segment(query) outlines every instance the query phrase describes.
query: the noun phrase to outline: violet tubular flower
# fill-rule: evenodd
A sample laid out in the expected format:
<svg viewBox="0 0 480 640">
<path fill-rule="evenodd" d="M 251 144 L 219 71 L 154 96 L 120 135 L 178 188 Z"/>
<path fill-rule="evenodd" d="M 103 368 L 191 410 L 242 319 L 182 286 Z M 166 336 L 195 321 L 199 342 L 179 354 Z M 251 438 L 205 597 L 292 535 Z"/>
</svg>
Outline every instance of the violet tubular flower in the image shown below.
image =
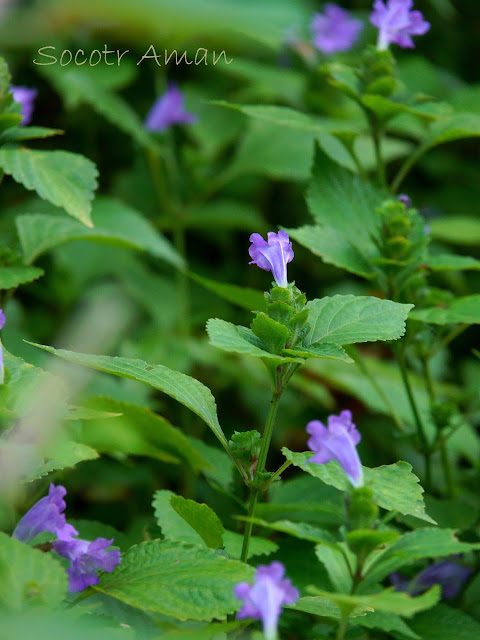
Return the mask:
<svg viewBox="0 0 480 640">
<path fill-rule="evenodd" d="M 15 538 L 23 542 L 29 542 L 35 538 L 39 533 L 47 531 L 54 534 L 61 539 L 68 539 L 73 535 L 79 534 L 72 525 L 67 524 L 64 512 L 66 507 L 64 499 L 67 492 L 65 487 L 51 483 L 49 489 L 49 494 L 37 501 L 21 519 L 18 523 L 12 535 Z"/>
<path fill-rule="evenodd" d="M 317 49 L 326 54 L 332 54 L 343 51 L 347 51 L 352 48 L 363 28 L 362 21 L 351 17 L 350 13 L 337 5 L 332 3 L 326 3 L 323 15 L 319 13 L 314 14 L 310 27 L 313 37 L 313 44 Z"/>
<path fill-rule="evenodd" d="M 38 94 L 36 89 L 23 86 L 11 86 L 11 91 L 14 101 L 21 105 L 21 114 L 22 118 L 21 125 L 24 126 L 30 124 L 34 110 L 34 101 Z"/>
<path fill-rule="evenodd" d="M 396 572 L 390 575 L 390 579 L 396 590 L 408 592 L 413 596 L 420 595 L 435 585 L 441 585 L 443 599 L 452 599 L 459 593 L 464 584 L 472 574 L 472 570 L 468 567 L 452 560 L 446 559 L 431 565 L 422 571 L 415 577 L 411 581 Z"/>
<path fill-rule="evenodd" d="M 197 121 L 197 116 L 186 111 L 184 104 L 184 97 L 181 91 L 175 86 L 169 86 L 164 94 L 157 99 L 148 114 L 145 121 L 145 127 L 152 132 L 163 131 L 174 125 L 181 124 L 193 124 Z"/>
<path fill-rule="evenodd" d="M 266 640 L 276 640 L 279 617 L 283 606 L 294 604 L 299 597 L 299 593 L 288 578 L 284 578 L 285 568 L 281 562 L 273 562 L 269 565 L 260 565 L 256 572 L 253 585 L 245 582 L 237 584 L 234 590 L 235 597 L 245 602 L 237 614 L 238 619 L 252 618 L 261 620 L 263 625 L 263 631 Z"/>
<path fill-rule="evenodd" d="M 414 48 L 414 42 L 410 36 L 423 35 L 429 31 L 431 25 L 424 18 L 420 11 L 412 10 L 413 4 L 413 0 L 386 0 L 386 5 L 384 0 L 375 0 L 373 7 L 373 11 L 370 17 L 370 22 L 379 29 L 377 48 L 379 50 L 386 50 L 391 43 L 396 44 L 403 48 Z"/>
<path fill-rule="evenodd" d="M 287 264 L 293 260 L 294 254 L 290 240 L 287 232 L 281 230 L 276 234 L 270 231 L 267 235 L 269 241 L 265 241 L 261 235 L 257 233 L 251 234 L 250 239 L 251 245 L 249 249 L 249 254 L 252 260 L 249 264 L 255 264 L 262 269 L 272 272 L 274 278 L 277 285 L 284 288 L 288 287 L 287 270 Z"/>
<path fill-rule="evenodd" d="M 115 549 L 107 549 L 113 544 L 113 539 L 109 540 L 105 538 L 98 538 L 91 542 L 81 539 L 75 539 L 71 538 L 66 540 L 58 540 L 53 543 L 53 549 L 59 554 L 66 558 L 70 561 L 70 568 L 66 571 L 69 578 L 69 590 L 72 592 L 82 591 L 89 586 L 96 584 L 100 581 L 97 571 L 101 570 L 112 572 L 117 565 L 121 562 L 121 552 Z"/>
<path fill-rule="evenodd" d="M 312 421 L 307 424 L 306 430 L 311 436 L 308 441 L 308 447 L 316 454 L 308 461 L 313 463 L 324 464 L 334 460 L 339 462 L 353 486 L 357 488 L 363 486 L 363 472 L 359 456 L 356 447 L 361 440 L 361 436 L 352 420 L 352 413 L 348 410 L 344 410 L 337 416 L 332 414 L 328 418 L 328 427 L 318 420 Z"/>
</svg>

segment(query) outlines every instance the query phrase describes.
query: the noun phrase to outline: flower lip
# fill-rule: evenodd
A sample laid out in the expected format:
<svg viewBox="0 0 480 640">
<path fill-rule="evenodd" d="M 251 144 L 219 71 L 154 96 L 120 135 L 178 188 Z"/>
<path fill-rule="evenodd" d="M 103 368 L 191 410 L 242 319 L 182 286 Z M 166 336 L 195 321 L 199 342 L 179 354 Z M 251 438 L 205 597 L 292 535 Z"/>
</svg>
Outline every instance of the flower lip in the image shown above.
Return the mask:
<svg viewBox="0 0 480 640">
<path fill-rule="evenodd" d="M 393 43 L 405 48 L 414 48 L 414 43 L 411 36 L 419 35 L 423 35 L 429 31 L 431 25 L 424 18 L 420 11 L 412 10 L 413 4 L 413 0 L 386 0 L 386 4 L 381 0 L 374 0 L 373 11 L 370 17 L 370 22 L 379 29 L 377 46 L 378 50 L 384 50 L 388 48 L 389 44 Z"/>
<path fill-rule="evenodd" d="M 331 54 L 351 49 L 363 28 L 362 21 L 351 17 L 350 13 L 337 5 L 332 3 L 326 3 L 323 14 L 318 13 L 314 14 L 310 26 L 313 36 L 313 44 L 317 49 L 326 54 Z"/>
<path fill-rule="evenodd" d="M 288 233 L 282 230 L 277 233 L 271 232 L 267 234 L 267 241 L 258 233 L 251 234 L 250 239 L 251 245 L 249 249 L 249 254 L 252 260 L 249 264 L 255 264 L 262 269 L 267 271 L 271 271 L 275 280 L 277 285 L 284 288 L 288 286 L 287 269 L 287 264 L 293 260 L 294 254 Z"/>
<path fill-rule="evenodd" d="M 311 436 L 308 441 L 308 446 L 314 453 L 309 462 L 325 464 L 333 460 L 339 462 L 354 487 L 363 486 L 363 471 L 356 447 L 361 440 L 361 436 L 352 420 L 352 413 L 348 410 L 344 410 L 337 416 L 332 414 L 328 418 L 328 426 L 317 420 L 312 421 L 307 424 L 306 431 Z"/>
<path fill-rule="evenodd" d="M 165 93 L 156 100 L 146 117 L 145 123 L 145 127 L 152 132 L 163 131 L 176 124 L 194 124 L 197 120 L 197 116 L 186 111 L 184 104 L 184 94 L 174 85 L 169 85 Z"/>
<path fill-rule="evenodd" d="M 37 89 L 23 86 L 10 86 L 14 101 L 21 105 L 21 110 L 22 120 L 20 124 L 24 126 L 30 124 L 34 110 L 34 101 L 38 94 Z"/>
<path fill-rule="evenodd" d="M 260 565 L 256 572 L 253 585 L 245 582 L 237 584 L 233 591 L 237 598 L 245 602 L 237 614 L 238 619 L 250 618 L 261 619 L 263 624 L 263 629 L 266 640 L 273 640 L 276 636 L 279 617 L 283 606 L 293 604 L 298 599 L 299 594 L 289 579 L 285 578 L 285 566 L 279 562 L 273 562 L 269 565 Z"/>
</svg>

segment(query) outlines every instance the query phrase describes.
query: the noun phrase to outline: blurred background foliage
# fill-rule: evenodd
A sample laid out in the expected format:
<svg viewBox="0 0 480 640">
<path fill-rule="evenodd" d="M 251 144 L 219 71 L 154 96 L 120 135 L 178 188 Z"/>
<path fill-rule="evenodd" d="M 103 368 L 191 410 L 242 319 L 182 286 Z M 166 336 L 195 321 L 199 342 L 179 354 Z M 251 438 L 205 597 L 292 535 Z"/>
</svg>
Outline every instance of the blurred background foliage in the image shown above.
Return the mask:
<svg viewBox="0 0 480 640">
<path fill-rule="evenodd" d="M 260 428 L 269 400 L 269 383 L 258 361 L 221 352 L 208 345 L 204 325 L 210 316 L 248 325 L 255 293 L 222 292 L 219 282 L 264 291 L 270 276 L 248 264 L 248 236 L 284 226 L 296 227 L 309 222 L 304 196 L 317 141 L 328 154 L 328 139 L 311 130 L 282 127 L 267 119 L 252 119 L 217 102 L 288 106 L 316 116 L 321 123 L 359 122 L 358 107 L 335 92 L 287 43 L 291 30 L 307 41 L 309 20 L 319 3 L 294 0 L 40 0 L 5 3 L 0 24 L 0 54 L 7 58 L 14 84 L 39 88 L 33 124 L 63 129 L 65 135 L 30 144 L 39 149 L 61 148 L 85 155 L 99 167 L 99 190 L 93 209 L 93 222 L 118 233 L 122 238 L 82 237 L 34 252 L 31 260 L 46 273 L 4 302 L 9 320 L 1 336 L 7 351 L 37 366 L 46 368 L 51 357 L 26 344 L 24 340 L 68 348 L 73 325 L 83 322 L 84 332 L 97 334 L 101 301 L 107 301 L 124 315 L 113 333 L 106 326 L 96 353 L 121 355 L 166 365 L 202 380 L 214 392 L 224 433 Z M 123 417 L 74 415 L 65 428 L 74 439 L 106 455 L 58 473 L 69 489 L 69 513 L 113 525 L 133 542 L 158 533 L 151 506 L 152 491 L 166 488 L 211 504 L 231 529 L 240 527 L 229 515 L 239 512 L 230 464 L 197 418 L 148 386 L 94 373 L 71 403 Z M 283 401 L 273 443 L 296 450 L 306 449 L 305 423 L 349 407 L 362 433 L 361 458 L 368 467 L 403 460 L 418 462 L 408 440 L 397 436 L 386 406 L 357 366 L 318 360 L 294 380 Z M 472 0 L 426 0 L 416 3 L 433 26 L 414 51 L 396 51 L 399 77 L 411 91 L 432 95 L 464 111 L 480 114 L 480 4 Z M 480 148 L 475 138 L 440 146 L 422 158 L 402 186 L 426 219 L 437 247 L 480 258 L 479 168 Z M 433 360 L 445 396 L 458 402 L 476 427 L 480 421 L 479 362 L 470 351 L 478 343 L 479 329 L 473 326 Z M 374 294 L 366 282 L 320 261 L 297 244 L 290 275 L 310 298 L 339 293 Z M 34 212 L 65 219 L 65 215 L 5 178 L 0 195 L 0 239 L 5 263 L 20 251 L 14 219 Z M 174 80 L 186 94 L 188 110 L 198 115 L 198 122 L 154 139 L 146 135 L 142 122 L 154 100 Z M 313 506 L 311 478 L 290 480 L 288 471 L 260 517 L 283 514 L 322 525 L 336 516 Z M 39 46 L 55 46 L 57 51 L 103 49 L 106 42 L 109 50 L 131 50 L 118 66 L 35 66 Z M 361 348 L 384 390 L 405 421 L 412 420 L 400 379 L 384 346 Z M 467 426 L 451 440 L 462 473 L 474 482 L 480 451 L 478 435 Z M 156 65 L 153 59 L 136 64 L 152 43 L 158 52 L 177 50 L 193 56 L 200 47 L 209 50 L 209 65 Z M 407 136 L 399 118 L 384 150 L 392 177 L 412 148 L 415 130 Z M 306 579 L 298 567 L 309 562 L 310 547 L 284 541 L 280 554 L 295 584 Z M 478 528 L 474 484 L 469 495 L 456 502 L 448 526 Z M 128 214 L 140 216 L 150 224 L 144 234 L 162 233 L 170 244 L 129 242 Z M 459 295 L 480 292 L 476 271 L 438 275 Z M 159 187 L 154 144 L 168 157 L 167 196 Z M 356 149 L 366 170 L 374 168 L 373 150 L 366 136 L 359 136 Z M 181 429 L 176 446 L 162 436 L 161 419 Z M 371 2 L 354 0 L 341 3 L 367 20 Z M 368 25 L 355 49 L 343 57 L 354 60 L 366 40 L 373 41 L 373 29 Z M 428 398 L 419 377 L 413 383 L 426 413 Z M 211 51 L 225 50 L 229 63 L 210 64 Z M 427 510 L 434 516 L 436 496 L 427 498 Z M 33 502 L 26 494 L 17 506 L 18 512 Z M 182 256 L 188 264 L 187 274 L 175 268 Z M 211 478 L 212 467 L 221 472 L 221 486 Z M 271 468 L 282 461 L 280 454 L 272 453 Z"/>
</svg>

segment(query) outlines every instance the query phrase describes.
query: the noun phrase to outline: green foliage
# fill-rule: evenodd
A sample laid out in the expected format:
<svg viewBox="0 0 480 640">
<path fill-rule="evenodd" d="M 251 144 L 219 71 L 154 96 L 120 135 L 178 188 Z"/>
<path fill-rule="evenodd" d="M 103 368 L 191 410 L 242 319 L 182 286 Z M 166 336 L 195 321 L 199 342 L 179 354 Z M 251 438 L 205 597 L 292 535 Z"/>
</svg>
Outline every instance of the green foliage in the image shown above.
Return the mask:
<svg viewBox="0 0 480 640">
<path fill-rule="evenodd" d="M 60 606 L 66 594 L 67 582 L 64 571 L 60 563 L 54 558 L 0 532 L 0 610 L 22 612 L 33 608 L 48 607 L 53 609 Z"/>
<path fill-rule="evenodd" d="M 108 198 L 97 198 L 92 208 L 92 222 L 94 226 L 90 228 L 73 220 L 57 215 L 27 214 L 17 217 L 16 223 L 25 262 L 29 265 L 43 253 L 65 243 L 75 240 L 89 240 L 149 253 L 153 256 L 177 267 L 183 267 L 184 261 L 166 239 L 138 212 L 121 202 Z"/>
<path fill-rule="evenodd" d="M 216 549 L 223 547 L 223 541 L 222 537 L 224 533 L 223 525 L 212 509 L 205 504 L 199 504 L 192 500 L 187 500 L 179 496 L 172 496 L 170 503 L 172 507 L 180 516 L 186 522 L 197 532 L 209 548 Z"/>
<path fill-rule="evenodd" d="M 57 206 L 64 208 L 67 213 L 89 227 L 93 226 L 91 218 L 91 204 L 97 184 L 97 170 L 94 164 L 83 156 L 65 151 L 56 151 L 46 152 L 18 147 L 2 147 L 0 151 L 0 167 L 7 174 L 12 176 L 14 180 L 22 184 L 26 189 L 36 191 L 39 196 Z"/>
<path fill-rule="evenodd" d="M 24 284 L 34 281 L 43 275 L 44 271 L 40 268 L 25 266 L 9 266 L 7 267 L 0 267 L 0 289 L 5 290 L 12 289 Z"/>
<path fill-rule="evenodd" d="M 100 583 L 95 589 L 130 605 L 170 616 L 179 620 L 204 620 L 221 619 L 238 608 L 238 601 L 233 594 L 233 588 L 238 582 L 249 581 L 253 574 L 253 569 L 238 561 L 228 560 L 211 550 L 158 540 L 153 540 L 133 547 L 124 556 L 121 563 L 112 574 L 105 575 Z"/>
</svg>

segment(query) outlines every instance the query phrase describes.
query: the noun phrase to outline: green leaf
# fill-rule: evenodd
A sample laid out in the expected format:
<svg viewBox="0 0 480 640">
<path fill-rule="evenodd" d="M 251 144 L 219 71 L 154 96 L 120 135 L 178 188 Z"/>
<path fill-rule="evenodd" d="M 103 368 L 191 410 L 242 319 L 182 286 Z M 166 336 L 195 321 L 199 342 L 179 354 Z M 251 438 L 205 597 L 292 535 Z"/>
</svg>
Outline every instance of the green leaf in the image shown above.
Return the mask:
<svg viewBox="0 0 480 640">
<path fill-rule="evenodd" d="M 288 107 L 271 105 L 245 105 L 230 103 L 223 101 L 216 101 L 214 104 L 240 111 L 246 115 L 259 121 L 293 129 L 297 131 L 305 131 L 319 133 L 324 131 L 324 128 L 317 120 L 306 114 Z"/>
<path fill-rule="evenodd" d="M 145 148 L 153 148 L 157 146 L 154 139 L 134 110 L 130 107 L 128 103 L 108 88 L 98 82 L 92 73 L 79 68 L 55 70 L 43 67 L 43 72 L 61 94 L 67 107 L 73 108 L 83 104 L 87 104 L 113 124 Z"/>
<path fill-rule="evenodd" d="M 184 267 L 184 261 L 167 239 L 162 236 L 147 219 L 134 209 L 120 201 L 105 197 L 100 197 L 93 203 L 92 212 L 93 228 L 88 228 L 80 223 L 62 216 L 35 214 L 26 214 L 17 217 L 16 223 L 25 261 L 30 264 L 42 253 L 67 242 L 75 240 L 87 240 L 146 252 L 177 267 Z"/>
<path fill-rule="evenodd" d="M 454 530 L 435 528 L 422 528 L 405 534 L 384 549 L 371 555 L 364 567 L 364 574 L 369 584 L 375 584 L 399 568 L 413 563 L 417 560 L 425 558 L 436 558 L 463 553 L 480 548 L 480 543 L 470 544 L 459 541 L 454 534 Z"/>
<path fill-rule="evenodd" d="M 53 129 L 41 127 L 36 127 L 20 126 L 18 127 L 13 127 L 4 131 L 0 135 L 0 141 L 3 143 L 15 142 L 33 139 L 41 139 L 63 134 L 64 132 L 58 129 Z"/>
<path fill-rule="evenodd" d="M 352 588 L 352 577 L 355 573 L 355 558 L 344 544 L 322 541 L 315 548 L 316 555 L 320 562 L 324 565 L 334 589 L 342 593 L 350 593 Z"/>
<path fill-rule="evenodd" d="M 362 97 L 361 102 L 378 116 L 382 120 L 388 120 L 402 113 L 410 113 L 426 120 L 435 120 L 439 117 L 452 114 L 452 107 L 443 103 L 439 103 L 431 101 L 409 104 L 398 102 L 378 94 L 367 94 Z"/>
<path fill-rule="evenodd" d="M 260 340 L 265 345 L 268 352 L 280 355 L 282 352 L 290 336 L 290 332 L 286 326 L 274 320 L 262 312 L 257 314 L 251 324 L 251 330 Z"/>
<path fill-rule="evenodd" d="M 31 607 L 45 607 L 55 608 L 59 606 L 66 595 L 67 587 L 67 578 L 64 570 L 60 563 L 50 554 L 46 554 L 0 532 L 0 609 L 11 610 L 17 612 L 23 611 Z"/>
<path fill-rule="evenodd" d="M 171 502 L 177 497 L 173 492 L 166 490 L 159 490 L 154 493 L 153 506 L 157 523 L 166 539 L 173 542 L 183 542 L 205 548 L 207 543 L 200 533 L 175 511 Z M 231 559 L 240 559 L 243 540 L 243 535 L 228 530 L 223 532 L 223 541 L 219 548 L 224 548 Z M 269 555 L 277 550 L 277 545 L 267 539 L 252 536 L 249 552 L 249 558 L 261 555 Z M 217 531 L 219 532 L 218 522 Z"/>
<path fill-rule="evenodd" d="M 212 280 L 190 272 L 188 274 L 190 278 L 208 290 L 216 294 L 220 297 L 235 305 L 250 311 L 256 310 L 261 311 L 266 310 L 266 302 L 263 292 L 251 288 L 238 286 Z"/>
<path fill-rule="evenodd" d="M 165 393 L 187 407 L 205 421 L 228 452 L 228 443 L 218 421 L 215 399 L 208 388 L 196 379 L 161 365 L 151 365 L 142 360 L 118 357 L 99 356 L 77 353 L 34 343 L 28 343 L 62 358 L 70 362 L 115 375 L 145 383 Z"/>
<path fill-rule="evenodd" d="M 313 344 L 309 347 L 299 347 L 295 349 L 284 349 L 282 354 L 299 357 L 307 359 L 312 358 L 324 358 L 344 361 L 345 362 L 352 363 L 353 361 L 341 347 L 337 345 L 326 343 Z"/>
<path fill-rule="evenodd" d="M 426 263 L 429 268 L 434 271 L 450 271 L 473 270 L 480 270 L 480 261 L 472 257 L 459 255 L 447 254 L 437 254 L 428 257 Z"/>
<path fill-rule="evenodd" d="M 224 633 L 237 629 L 242 625 L 242 621 L 231 621 L 233 622 L 218 623 L 214 623 L 200 629 L 198 628 L 186 630 L 180 630 L 170 631 L 161 635 L 160 640 L 223 640 L 227 637 Z"/>
<path fill-rule="evenodd" d="M 435 523 L 425 512 L 425 507 L 422 496 L 423 488 L 418 484 L 419 480 L 412 472 L 412 468 L 410 464 L 400 461 L 395 464 L 377 467 L 372 469 L 363 466 L 365 485 L 372 490 L 375 503 L 386 510 L 397 511 L 406 515 L 411 515 L 429 522 Z M 284 447 L 282 451 L 286 458 L 296 466 L 302 469 L 311 475 L 342 491 L 349 491 L 351 486 L 345 473 L 337 461 L 332 461 L 326 464 L 321 464 L 308 462 L 313 452 L 295 453 Z"/>
<path fill-rule="evenodd" d="M 336 619 L 342 619 L 342 612 L 339 606 L 330 598 L 318 596 L 307 596 L 301 598 L 293 605 L 287 608 L 294 610 L 297 610 L 317 616 Z M 349 618 L 355 619 L 359 616 L 363 617 L 370 608 L 364 606 L 360 606 L 352 611 Z"/>
<path fill-rule="evenodd" d="M 254 518 L 253 521 L 256 525 L 286 534 L 301 540 L 306 540 L 312 542 L 321 542 L 325 541 L 330 542 L 334 542 L 334 537 L 329 531 L 310 524 L 305 522 L 294 522 L 287 520 L 279 520 L 271 522 L 258 518 Z"/>
<path fill-rule="evenodd" d="M 470 640 L 480 637 L 480 622 L 459 609 L 448 606 L 444 604 L 439 604 L 428 611 L 423 612 L 416 616 L 411 623 L 413 630 L 421 636 L 422 640 Z"/>
<path fill-rule="evenodd" d="M 321 599 L 326 598 L 337 604 L 342 611 L 349 612 L 354 612 L 358 610 L 369 611 L 382 611 L 395 613 L 402 616 L 410 617 L 419 611 L 429 608 L 436 604 L 440 597 L 440 588 L 435 586 L 424 594 L 418 597 L 412 597 L 405 593 L 393 591 L 393 588 L 389 589 L 385 589 L 377 593 L 369 595 L 347 595 L 317 591 L 318 595 Z M 314 604 L 311 597 L 309 604 L 312 609 Z M 298 602 L 295 608 L 299 609 Z"/>
<path fill-rule="evenodd" d="M 453 244 L 468 246 L 477 246 L 480 242 L 480 219 L 471 217 L 454 215 L 456 216 L 440 218 L 432 220 L 430 224 L 431 234 L 434 238 Z"/>
<path fill-rule="evenodd" d="M 472 113 L 456 113 L 448 117 L 438 120 L 432 124 L 419 149 L 415 155 L 421 155 L 431 148 L 444 143 L 461 139 L 480 136 L 480 116 Z"/>
<path fill-rule="evenodd" d="M 88 227 L 92 227 L 91 214 L 91 204 L 97 184 L 97 169 L 91 161 L 81 155 L 63 151 L 43 151 L 27 149 L 22 147 L 0 148 L 0 166 L 6 174 L 10 175 L 27 189 L 36 191 L 40 197 L 57 206 L 64 208 L 68 214 L 79 220 Z"/>
<path fill-rule="evenodd" d="M 240 603 L 233 594 L 233 588 L 238 582 L 249 581 L 253 577 L 254 569 L 243 563 L 233 560 L 228 560 L 209 549 L 182 545 L 165 541 L 154 540 L 132 547 L 122 558 L 122 562 L 112 573 L 103 575 L 100 584 L 95 589 L 135 607 L 156 612 L 182 620 L 204 620 L 221 619 L 238 608 Z"/>
<path fill-rule="evenodd" d="M 352 626 L 360 626 L 367 629 L 377 629 L 386 633 L 391 636 L 400 640 L 422 640 L 419 635 L 414 632 L 402 619 L 399 615 L 389 612 L 376 610 L 374 611 L 369 611 L 363 616 L 351 620 Z"/>
<path fill-rule="evenodd" d="M 20 285 L 34 281 L 43 275 L 44 271 L 40 268 L 27 266 L 12 266 L 8 267 L 0 267 L 0 290 L 6 290 L 18 287 Z"/>
<path fill-rule="evenodd" d="M 173 495 L 170 500 L 170 504 L 172 507 L 191 528 L 195 530 L 209 548 L 216 549 L 223 548 L 224 545 L 222 537 L 225 531 L 223 526 L 219 518 L 209 506 L 205 504 L 200 504 L 192 500 L 188 500 L 180 496 Z"/>
<path fill-rule="evenodd" d="M 308 338 L 313 343 L 323 342 L 341 345 L 381 340 L 395 340 L 401 337 L 405 332 L 405 322 L 412 305 L 398 303 L 373 297 L 346 295 L 339 295 L 332 297 L 327 297 L 309 302 L 309 323 L 311 327 Z"/>
<path fill-rule="evenodd" d="M 262 343 L 259 339 L 250 329 L 230 323 L 220 319 L 210 319 L 207 323 L 207 331 L 211 344 L 226 351 L 231 351 L 276 361 L 280 364 L 283 362 L 304 362 L 301 359 L 292 357 L 283 357 L 269 352 L 264 349 Z"/>
<path fill-rule="evenodd" d="M 102 452 L 121 452 L 131 455 L 142 455 L 177 464 L 182 461 L 193 469 L 198 470 L 209 467 L 209 463 L 201 456 L 180 429 L 175 428 L 164 418 L 143 407 L 109 398 L 101 397 L 89 398 L 86 409 L 97 411 L 98 415 L 89 418 L 82 428 L 82 438 L 85 443 Z"/>
<path fill-rule="evenodd" d="M 346 270 L 357 275 L 370 279 L 375 277 L 375 271 L 373 265 L 357 247 L 355 243 L 355 237 L 347 234 L 325 224 L 326 225 L 307 225 L 294 229 L 290 228 L 286 230 L 291 237 L 314 254 L 322 258 L 324 262 Z"/>
<path fill-rule="evenodd" d="M 415 309 L 409 317 L 413 320 L 439 325 L 458 324 L 480 324 L 480 294 L 473 295 L 454 299 L 450 304 L 426 309 Z"/>
</svg>

